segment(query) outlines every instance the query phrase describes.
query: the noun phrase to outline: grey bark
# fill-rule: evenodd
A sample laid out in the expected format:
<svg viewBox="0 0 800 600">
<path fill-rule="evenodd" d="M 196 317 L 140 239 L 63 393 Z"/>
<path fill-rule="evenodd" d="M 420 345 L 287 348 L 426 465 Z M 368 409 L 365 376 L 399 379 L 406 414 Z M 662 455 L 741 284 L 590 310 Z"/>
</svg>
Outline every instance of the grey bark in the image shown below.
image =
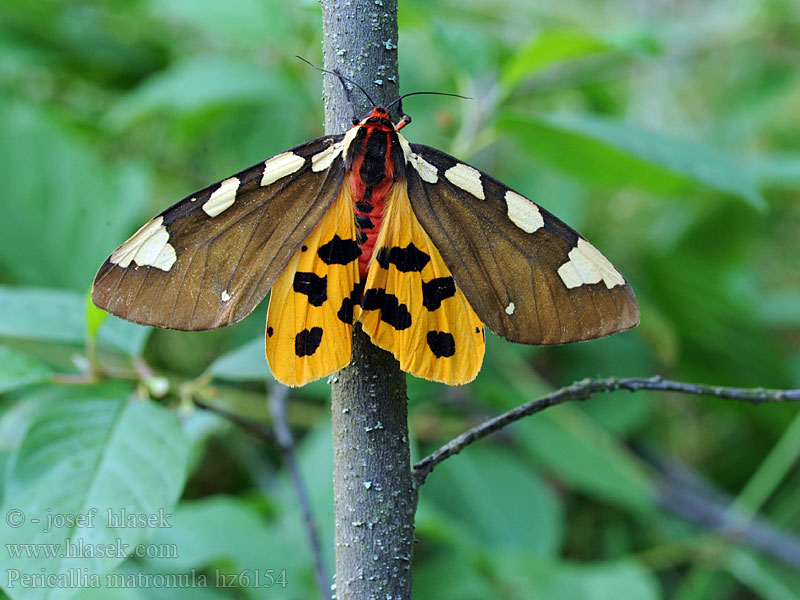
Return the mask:
<svg viewBox="0 0 800 600">
<path fill-rule="evenodd" d="M 405 375 L 391 354 L 376 348 L 358 325 L 354 332 L 351 364 L 332 379 L 332 421 L 334 456 L 335 541 L 336 561 L 336 596 L 341 600 L 387 599 L 408 600 L 411 596 L 411 562 L 414 527 L 415 492 L 411 475 L 407 423 Z M 337 69 L 365 89 L 375 103 L 386 104 L 397 97 L 397 0 L 322 0 L 324 67 Z M 335 77 L 326 76 L 324 86 L 326 133 L 340 133 L 352 126 L 352 116 L 342 86 Z M 358 118 L 363 118 L 372 107 L 361 91 L 353 90 L 351 96 Z"/>
<path fill-rule="evenodd" d="M 337 69 L 364 88 L 375 103 L 386 104 L 398 96 L 397 63 L 397 0 L 322 0 L 324 67 L 330 70 Z M 340 133 L 352 126 L 351 115 L 347 106 L 342 85 L 335 77 L 325 76 L 323 88 L 325 103 L 325 128 L 327 133 Z M 351 97 L 355 105 L 357 118 L 363 118 L 373 107 L 360 91 L 354 90 Z"/>
</svg>

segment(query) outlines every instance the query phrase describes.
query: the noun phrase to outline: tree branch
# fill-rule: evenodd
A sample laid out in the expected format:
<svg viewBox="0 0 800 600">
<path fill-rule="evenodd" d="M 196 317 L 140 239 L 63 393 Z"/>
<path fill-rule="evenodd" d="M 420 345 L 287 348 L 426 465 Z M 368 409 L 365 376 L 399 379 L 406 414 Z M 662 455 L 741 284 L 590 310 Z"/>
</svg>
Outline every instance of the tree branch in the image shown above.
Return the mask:
<svg viewBox="0 0 800 600">
<path fill-rule="evenodd" d="M 405 375 L 392 355 L 376 347 L 357 323 L 354 330 L 350 365 L 331 378 L 336 575 L 336 596 L 341 600 L 380 598 L 411 598 L 411 559 L 413 543 L 415 497 L 411 473 L 407 421 Z M 324 67 L 337 70 L 366 90 L 374 102 L 385 105 L 398 97 L 397 70 L 397 0 L 321 0 L 323 19 L 323 43 Z M 324 77 L 325 127 L 327 133 L 342 133 L 352 125 L 352 116 L 341 83 L 334 77 Z M 351 96 L 357 117 L 363 117 L 373 108 L 356 89 Z"/>
<path fill-rule="evenodd" d="M 685 394 L 710 396 L 755 404 L 800 401 L 800 390 L 773 390 L 761 388 L 738 388 L 688 383 L 661 379 L 658 375 L 650 378 L 620 378 L 586 379 L 555 391 L 541 398 L 521 405 L 503 414 L 484 422 L 460 435 L 414 465 L 414 478 L 417 486 L 422 485 L 429 474 L 442 461 L 458 453 L 470 444 L 495 432 L 518 420 L 542 411 L 552 406 L 575 400 L 585 400 L 597 393 L 621 390 L 635 391 L 642 390 L 671 391 Z"/>
</svg>

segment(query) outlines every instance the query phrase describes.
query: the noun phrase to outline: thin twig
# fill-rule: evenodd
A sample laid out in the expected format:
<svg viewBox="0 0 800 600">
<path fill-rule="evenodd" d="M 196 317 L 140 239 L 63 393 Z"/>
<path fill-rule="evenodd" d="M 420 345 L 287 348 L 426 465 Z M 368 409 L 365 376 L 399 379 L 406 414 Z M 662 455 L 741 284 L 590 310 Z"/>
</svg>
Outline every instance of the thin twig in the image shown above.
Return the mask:
<svg viewBox="0 0 800 600">
<path fill-rule="evenodd" d="M 70 373 L 57 373 L 52 375 L 51 374 L 49 381 L 58 385 L 68 385 L 85 386 L 94 384 L 101 381 L 100 377 L 93 373 L 78 373 L 74 374 Z"/>
<path fill-rule="evenodd" d="M 795 401 L 800 401 L 800 389 L 786 390 L 773 390 L 761 388 L 738 388 L 689 383 L 667 380 L 657 376 L 649 378 L 620 378 L 586 379 L 552 392 L 543 397 L 521 405 L 503 414 L 479 424 L 452 440 L 430 455 L 416 463 L 413 468 L 416 486 L 422 485 L 429 474 L 440 462 L 458 453 L 472 443 L 495 432 L 520 419 L 532 415 L 552 406 L 575 400 L 585 400 L 600 392 L 618 391 L 623 389 L 631 391 L 644 390 L 671 391 L 685 394 L 704 395 L 756 404 Z"/>
<path fill-rule="evenodd" d="M 298 468 L 294 451 L 294 441 L 288 423 L 286 405 L 289 391 L 287 387 L 276 383 L 270 398 L 270 411 L 272 415 L 275 437 L 283 458 L 284 463 L 290 475 L 300 507 L 314 559 L 315 576 L 322 600 L 331 600 L 329 579 L 324 566 L 322 549 L 317 528 L 312 515 L 306 491 Z"/>
<path fill-rule="evenodd" d="M 762 551 L 796 569 L 800 568 L 800 539 L 778 530 L 763 518 L 736 511 L 734 499 L 715 488 L 712 484 L 680 463 L 651 455 L 644 458 L 657 469 L 656 485 L 661 506 L 689 521 L 713 530 L 720 535 L 739 544 L 743 542 Z"/>
<path fill-rule="evenodd" d="M 260 422 L 245 418 L 236 414 L 206 403 L 195 396 L 192 396 L 192 400 L 195 405 L 200 408 L 214 413 L 221 417 L 230 421 L 241 427 L 263 441 L 270 443 L 274 442 L 274 436 L 272 430 L 268 427 Z"/>
<path fill-rule="evenodd" d="M 270 409 L 273 419 L 273 428 L 271 429 L 262 423 L 248 419 L 206 403 L 193 395 L 193 403 L 201 409 L 208 410 L 238 425 L 261 440 L 278 446 L 296 494 L 306 528 L 314 559 L 316 578 L 322 600 L 330 600 L 329 580 L 324 567 L 320 540 L 311 512 L 309 502 L 297 464 L 294 451 L 294 441 L 288 425 L 286 402 L 288 395 L 288 388 L 277 383 L 270 397 Z"/>
</svg>

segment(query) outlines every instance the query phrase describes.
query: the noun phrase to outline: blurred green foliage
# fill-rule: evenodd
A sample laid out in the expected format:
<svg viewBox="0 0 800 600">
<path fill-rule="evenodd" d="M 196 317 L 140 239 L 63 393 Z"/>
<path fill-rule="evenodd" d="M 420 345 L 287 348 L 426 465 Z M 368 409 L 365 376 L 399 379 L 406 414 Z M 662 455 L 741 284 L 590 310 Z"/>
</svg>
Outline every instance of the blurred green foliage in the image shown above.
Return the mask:
<svg viewBox="0 0 800 600">
<path fill-rule="evenodd" d="M 145 514 L 166 506 L 173 527 L 112 531 L 104 527 L 43 533 L 42 526 L 0 527 L 2 542 L 124 541 L 177 547 L 179 556 L 67 560 L 0 556 L 2 571 L 62 573 L 75 566 L 124 575 L 286 569 L 287 587 L 164 589 L 47 590 L 0 582 L 10 597 L 143 598 L 314 598 L 311 559 L 293 494 L 276 451 L 207 412 L 191 408 L 191 394 L 228 411 L 268 423 L 262 341 L 266 303 L 239 325 L 210 333 L 153 332 L 86 309 L 86 294 L 100 262 L 147 218 L 191 191 L 321 133 L 320 76 L 292 57 L 298 54 L 320 63 L 320 15 L 317 3 L 270 0 L 5 0 L 0 6 L 0 179 L 8 215 L 0 221 L 0 449 L 2 511 L 79 513 L 94 505 Z M 485 367 L 474 384 L 450 389 L 409 377 L 411 430 L 418 459 L 479 420 L 580 378 L 597 375 L 660 375 L 722 385 L 800 387 L 800 44 L 800 6 L 793 0 L 687 0 L 682 3 L 566 0 L 406 1 L 400 2 L 400 79 L 404 91 L 433 89 L 470 95 L 473 102 L 421 96 L 405 102 L 414 119 L 409 137 L 456 154 L 522 191 L 577 228 L 608 255 L 632 283 L 640 301 L 643 321 L 637 330 L 589 343 L 546 349 L 518 347 L 490 336 Z M 537 414 L 441 465 L 421 490 L 414 569 L 416 598 L 601 600 L 800 599 L 797 543 L 787 559 L 674 514 L 653 458 L 688 471 L 731 498 L 743 515 L 758 513 L 787 539 L 800 534 L 800 417 L 793 406 L 743 406 L 702 399 L 641 393 L 615 394 Z M 290 413 L 314 510 L 332 569 L 331 450 L 327 384 L 321 381 L 293 392 Z M 116 381 L 88 385 L 80 379 L 93 360 L 114 372 Z"/>
</svg>

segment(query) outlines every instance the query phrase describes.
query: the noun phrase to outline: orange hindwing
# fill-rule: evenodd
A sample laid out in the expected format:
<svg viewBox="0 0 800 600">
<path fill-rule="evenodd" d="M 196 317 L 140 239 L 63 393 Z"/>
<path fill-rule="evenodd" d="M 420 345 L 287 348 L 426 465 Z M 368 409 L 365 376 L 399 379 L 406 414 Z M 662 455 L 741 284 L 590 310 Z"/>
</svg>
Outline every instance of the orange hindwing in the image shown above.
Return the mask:
<svg viewBox="0 0 800 600">
<path fill-rule="evenodd" d="M 405 181 L 396 181 L 388 197 L 384 219 L 366 281 L 360 320 L 365 331 L 376 345 L 391 352 L 400 363 L 401 369 L 419 377 L 449 384 L 463 384 L 473 380 L 481 367 L 485 348 L 483 325 L 456 284 L 440 254 L 412 212 Z"/>
<path fill-rule="evenodd" d="M 287 385 L 298 386 L 328 375 L 344 367 L 350 362 L 353 313 L 358 314 L 358 261 L 361 251 L 357 243 L 351 192 L 348 185 L 342 185 L 332 206 L 292 258 L 272 288 L 267 321 L 266 354 L 272 372 L 276 379 Z"/>
</svg>

